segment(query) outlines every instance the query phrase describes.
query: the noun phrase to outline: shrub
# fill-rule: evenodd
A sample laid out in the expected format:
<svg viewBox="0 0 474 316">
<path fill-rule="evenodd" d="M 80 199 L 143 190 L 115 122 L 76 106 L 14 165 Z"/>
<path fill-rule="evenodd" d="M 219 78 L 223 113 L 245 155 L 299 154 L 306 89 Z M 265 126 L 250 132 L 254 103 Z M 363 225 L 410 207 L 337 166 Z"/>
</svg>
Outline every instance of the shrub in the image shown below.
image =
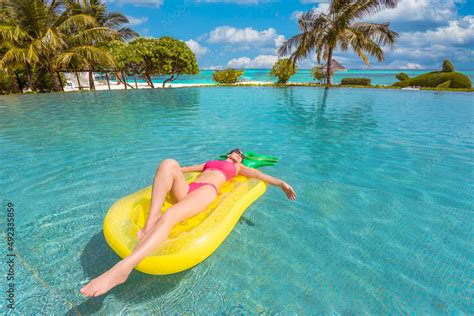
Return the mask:
<svg viewBox="0 0 474 316">
<path fill-rule="evenodd" d="M 278 83 L 286 83 L 292 75 L 296 73 L 297 69 L 297 68 L 289 59 L 285 58 L 286 59 L 281 59 L 279 60 L 273 65 L 272 70 L 270 75 L 274 77 L 278 77 Z"/>
<path fill-rule="evenodd" d="M 343 78 L 341 81 L 341 85 L 371 85 L 371 79 L 367 78 Z"/>
<path fill-rule="evenodd" d="M 327 71 L 326 67 L 323 66 L 325 65 L 320 65 L 316 66 L 311 69 L 311 73 L 313 77 L 314 80 L 318 80 L 321 83 L 326 83 L 327 77 Z M 333 68 L 332 70 L 331 68 L 331 74 L 335 73 L 334 72 Z"/>
<path fill-rule="evenodd" d="M 435 71 L 416 76 L 416 77 L 394 83 L 393 86 L 400 87 L 414 86 L 429 87 L 436 87 L 441 84 L 447 82 L 445 81 L 450 81 L 449 88 L 471 88 L 472 84 L 470 78 L 463 74 L 458 72 L 449 72 Z"/>
<path fill-rule="evenodd" d="M 446 59 L 446 60 L 443 61 L 442 70 L 444 72 L 454 72 L 455 70 L 454 71 L 454 66 L 450 61 Z"/>
<path fill-rule="evenodd" d="M 396 74 L 396 78 L 400 81 L 403 81 L 409 79 L 409 76 L 405 73 L 401 72 L 401 73 Z"/>
<path fill-rule="evenodd" d="M 9 94 L 10 92 L 10 79 L 7 73 L 0 71 L 0 94 Z"/>
<path fill-rule="evenodd" d="M 243 74 L 243 70 L 241 70 L 230 68 L 226 68 L 228 69 L 220 70 L 215 70 L 212 75 L 214 81 L 218 83 L 231 84 L 235 83 L 237 82 L 239 77 Z"/>
</svg>

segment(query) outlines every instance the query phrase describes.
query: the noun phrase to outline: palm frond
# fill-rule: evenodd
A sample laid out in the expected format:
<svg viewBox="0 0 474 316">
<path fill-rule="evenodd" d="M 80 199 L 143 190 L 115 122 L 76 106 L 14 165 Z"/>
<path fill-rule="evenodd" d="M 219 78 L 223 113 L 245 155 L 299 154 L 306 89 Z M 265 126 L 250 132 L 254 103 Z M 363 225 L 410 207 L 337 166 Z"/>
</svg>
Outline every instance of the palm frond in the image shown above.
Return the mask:
<svg viewBox="0 0 474 316">
<path fill-rule="evenodd" d="M 355 30 L 363 34 L 367 37 L 371 39 L 379 45 L 383 46 L 388 45 L 393 48 L 395 42 L 397 37 L 399 37 L 398 33 L 389 29 L 389 23 L 382 23 L 382 24 L 363 22 L 359 22 L 352 24 L 351 29 Z"/>
<path fill-rule="evenodd" d="M 41 40 L 45 45 L 47 47 L 50 49 L 54 50 L 62 47 L 65 46 L 65 42 L 62 37 L 60 33 L 56 32 L 56 30 L 50 28 L 46 31 L 45 35 L 41 38 Z"/>
<path fill-rule="evenodd" d="M 22 64 L 22 63 L 26 63 L 27 59 L 26 60 L 27 50 L 24 48 L 19 48 L 16 47 L 9 49 L 3 56 L 0 62 L 0 68 L 4 69 L 8 67 L 8 66 Z"/>
<path fill-rule="evenodd" d="M 69 38 L 69 44 L 74 46 L 75 45 L 93 44 L 93 43 L 110 41 L 119 39 L 120 37 L 119 32 L 118 32 L 107 27 L 95 27 L 88 29 L 84 30 L 74 35 Z"/>
<path fill-rule="evenodd" d="M 106 51 L 102 49 L 95 46 L 83 45 L 85 46 L 80 46 L 70 49 L 70 52 L 77 54 L 83 57 L 89 64 L 94 65 L 99 65 L 107 67 L 115 67 L 115 62 L 110 54 Z"/>
<path fill-rule="evenodd" d="M 364 1 L 356 1 L 349 5 L 348 5 L 343 14 L 350 16 L 351 20 L 363 18 L 367 15 L 372 15 L 376 13 L 385 8 L 395 8 L 397 5 L 399 0 L 366 0 Z"/>
<path fill-rule="evenodd" d="M 116 29 L 120 27 L 125 24 L 129 24 L 129 19 L 124 15 L 122 13 L 116 12 L 109 12 L 104 16 L 102 25 L 105 26 Z"/>
<path fill-rule="evenodd" d="M 139 36 L 139 34 L 130 28 L 128 27 L 123 27 L 118 30 L 120 36 L 122 40 L 130 40 L 134 38 Z"/>
<path fill-rule="evenodd" d="M 80 30 L 82 29 L 95 27 L 97 26 L 97 22 L 95 18 L 89 15 L 85 14 L 76 14 L 69 17 L 62 22 L 58 27 L 58 29 L 62 32 L 67 32 L 71 30 Z"/>
</svg>

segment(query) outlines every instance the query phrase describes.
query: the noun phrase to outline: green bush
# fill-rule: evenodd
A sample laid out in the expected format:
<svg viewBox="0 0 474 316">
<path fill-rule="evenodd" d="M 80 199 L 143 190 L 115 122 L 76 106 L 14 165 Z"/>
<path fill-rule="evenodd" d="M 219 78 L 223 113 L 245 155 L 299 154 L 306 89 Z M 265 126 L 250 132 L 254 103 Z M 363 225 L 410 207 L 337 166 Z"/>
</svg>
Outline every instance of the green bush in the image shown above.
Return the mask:
<svg viewBox="0 0 474 316">
<path fill-rule="evenodd" d="M 448 80 L 442 83 L 437 85 L 436 88 L 449 88 L 450 84 L 451 84 L 451 80 Z"/>
<path fill-rule="evenodd" d="M 416 86 L 427 87 L 436 87 L 441 84 L 447 82 L 445 81 L 450 81 L 448 88 L 471 88 L 472 84 L 470 78 L 463 74 L 458 72 L 452 72 L 435 71 L 417 76 L 416 77 L 394 83 L 393 86 L 400 87 Z"/>
<path fill-rule="evenodd" d="M 278 83 L 279 83 L 283 84 L 287 82 L 292 75 L 296 73 L 297 69 L 297 68 L 289 59 L 285 58 L 286 59 L 281 59 L 279 60 L 273 65 L 272 70 L 270 75 L 274 77 L 278 77 Z"/>
<path fill-rule="evenodd" d="M 396 78 L 400 81 L 403 81 L 409 79 L 409 76 L 405 73 L 401 72 L 401 73 L 396 74 Z"/>
<path fill-rule="evenodd" d="M 371 79 L 367 78 L 343 78 L 341 81 L 341 85 L 371 85 Z"/>
<path fill-rule="evenodd" d="M 8 75 L 4 72 L 0 72 L 0 94 L 9 94 L 10 92 L 10 79 Z"/>
<path fill-rule="evenodd" d="M 215 70 L 212 75 L 214 81 L 218 83 L 231 84 L 235 83 L 237 82 L 239 77 L 243 74 L 243 70 L 241 70 L 230 68 L 226 68 L 228 69 L 220 70 Z"/>
<path fill-rule="evenodd" d="M 446 59 L 446 60 L 443 61 L 442 70 L 444 72 L 454 72 L 455 70 L 454 71 L 454 66 L 450 61 Z"/>
<path fill-rule="evenodd" d="M 313 77 L 314 80 L 318 80 L 320 84 L 321 83 L 326 83 L 327 81 L 327 68 L 323 65 L 317 65 L 311 69 L 311 73 Z M 331 75 L 335 74 L 334 73 L 334 69 L 331 68 Z"/>
</svg>

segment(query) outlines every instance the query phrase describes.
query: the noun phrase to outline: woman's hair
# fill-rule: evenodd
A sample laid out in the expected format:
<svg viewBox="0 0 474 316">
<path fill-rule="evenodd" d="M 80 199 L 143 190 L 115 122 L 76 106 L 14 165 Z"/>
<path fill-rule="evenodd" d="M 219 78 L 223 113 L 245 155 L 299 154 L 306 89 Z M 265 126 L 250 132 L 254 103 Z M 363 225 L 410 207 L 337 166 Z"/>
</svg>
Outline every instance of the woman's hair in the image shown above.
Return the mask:
<svg viewBox="0 0 474 316">
<path fill-rule="evenodd" d="M 228 155 L 234 152 L 237 152 L 241 157 L 243 162 L 244 158 L 245 160 L 245 156 L 243 152 L 243 151 L 238 148 L 236 148 L 232 149 L 232 150 L 228 152 Z"/>
</svg>

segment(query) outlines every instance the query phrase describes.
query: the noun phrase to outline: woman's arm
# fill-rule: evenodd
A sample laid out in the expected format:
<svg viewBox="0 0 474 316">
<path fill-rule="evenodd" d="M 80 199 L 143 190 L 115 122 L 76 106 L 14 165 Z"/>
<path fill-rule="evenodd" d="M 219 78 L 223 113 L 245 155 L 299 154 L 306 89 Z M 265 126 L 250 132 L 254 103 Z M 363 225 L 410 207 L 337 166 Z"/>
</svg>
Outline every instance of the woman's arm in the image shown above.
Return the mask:
<svg viewBox="0 0 474 316">
<path fill-rule="evenodd" d="M 181 170 L 183 173 L 188 172 L 199 172 L 203 170 L 204 164 L 204 163 L 196 165 L 188 166 L 181 167 Z"/>
<path fill-rule="evenodd" d="M 272 185 L 280 187 L 285 193 L 289 199 L 296 200 L 296 193 L 292 187 L 289 184 L 282 180 L 271 176 L 262 172 L 259 170 L 242 165 L 239 171 L 239 174 L 248 177 L 252 177 L 260 179 Z"/>
</svg>

